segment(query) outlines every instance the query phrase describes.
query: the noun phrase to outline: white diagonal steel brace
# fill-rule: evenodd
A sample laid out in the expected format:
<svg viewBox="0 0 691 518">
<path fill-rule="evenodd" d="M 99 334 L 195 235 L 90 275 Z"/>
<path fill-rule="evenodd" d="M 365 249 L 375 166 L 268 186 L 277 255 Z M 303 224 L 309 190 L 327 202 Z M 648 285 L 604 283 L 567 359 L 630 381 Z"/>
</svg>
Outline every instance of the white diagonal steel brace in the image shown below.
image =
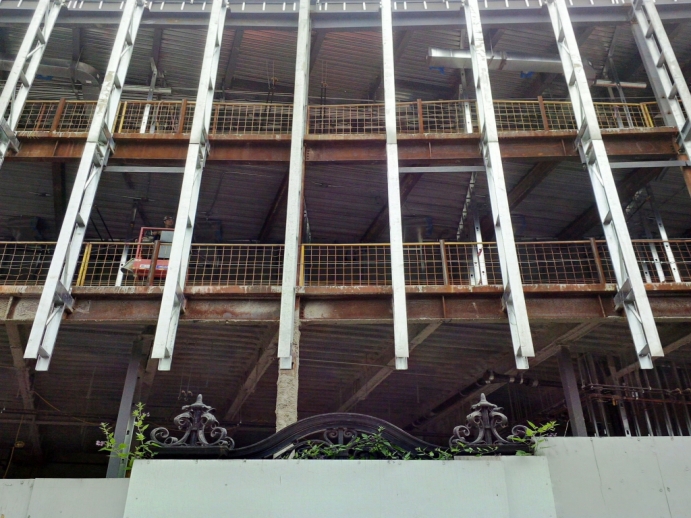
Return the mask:
<svg viewBox="0 0 691 518">
<path fill-rule="evenodd" d="M 652 368 L 652 358 L 664 355 L 631 240 L 599 126 L 577 42 L 564 0 L 550 0 L 547 5 L 562 63 L 572 105 L 579 131 L 576 142 L 583 163 L 587 166 L 605 236 L 610 254 L 619 292 L 615 298 L 616 306 L 624 309 L 626 314 L 641 368 Z"/>
<path fill-rule="evenodd" d="M 63 0 L 39 0 L 33 16 L 12 67 L 0 97 L 0 167 L 2 166 L 7 150 L 11 147 L 18 151 L 19 144 L 15 132 L 26 100 L 56 21 L 63 4 Z M 5 117 L 9 106 L 9 117 Z"/>
<path fill-rule="evenodd" d="M 681 143 L 687 154 L 691 153 L 691 123 L 684 113 L 691 114 L 691 94 L 680 67 L 653 0 L 636 0 L 633 5 L 632 18 L 637 22 L 632 25 L 633 34 L 662 115 L 667 126 L 675 127 L 679 130 Z"/>
<path fill-rule="evenodd" d="M 185 163 L 179 203 L 171 247 L 171 251 L 151 357 L 159 360 L 158 369 L 164 371 L 170 370 L 175 339 L 181 311 L 184 309 L 184 290 L 203 170 L 209 151 L 208 133 L 213 106 L 214 93 L 227 7 L 227 0 L 214 0 L 211 9 L 206 41 L 203 58 L 188 151 Z"/>
<path fill-rule="evenodd" d="M 492 98 L 489 74 L 478 5 L 476 0 L 467 0 L 463 2 L 470 46 L 473 75 L 476 89 L 478 122 L 482 134 L 481 149 L 486 169 L 487 179 L 504 291 L 503 300 L 509 321 L 517 369 L 528 369 L 528 358 L 534 356 L 534 351 L 515 243 L 504 175 Z"/>
<path fill-rule="evenodd" d="M 101 173 L 114 146 L 112 131 L 117 114 L 117 110 L 145 3 L 143 0 L 126 0 L 122 16 L 98 99 L 64 219 L 39 303 L 24 357 L 28 359 L 37 359 L 36 370 L 45 372 L 48 368 L 64 309 L 71 310 L 72 300 L 70 289 L 97 189 Z"/>
<path fill-rule="evenodd" d="M 292 368 L 293 360 L 293 342 L 296 336 L 295 330 L 296 292 L 302 218 L 305 160 L 304 140 L 306 124 L 309 84 L 309 67 L 311 35 L 310 0 L 300 0 L 299 9 L 293 113 L 286 216 L 285 245 L 280 313 L 279 337 L 277 353 L 279 360 L 279 369 L 287 370 Z"/>
<path fill-rule="evenodd" d="M 393 294 L 393 309 L 395 364 L 396 369 L 402 370 L 407 369 L 409 352 L 403 246 L 400 186 L 398 159 L 394 62 L 394 48 L 392 26 L 392 6 L 390 0 L 381 0 L 381 10 L 383 49 L 383 78 L 385 101 L 386 148 L 387 164 L 388 205 L 390 240 L 391 279 Z"/>
</svg>

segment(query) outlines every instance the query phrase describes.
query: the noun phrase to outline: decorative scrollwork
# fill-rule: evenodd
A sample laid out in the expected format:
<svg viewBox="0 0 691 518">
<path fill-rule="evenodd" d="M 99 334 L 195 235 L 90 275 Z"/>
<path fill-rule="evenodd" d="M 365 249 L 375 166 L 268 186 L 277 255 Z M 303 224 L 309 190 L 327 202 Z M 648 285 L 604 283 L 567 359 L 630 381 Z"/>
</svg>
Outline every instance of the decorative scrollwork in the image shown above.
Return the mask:
<svg viewBox="0 0 691 518">
<path fill-rule="evenodd" d="M 160 427 L 151 431 L 151 442 L 161 447 L 169 448 L 178 447 L 222 447 L 228 449 L 234 449 L 234 440 L 227 436 L 227 430 L 219 426 L 219 422 L 213 414 L 214 409 L 203 403 L 202 397 L 200 393 L 195 403 L 181 407 L 184 412 L 174 418 L 174 422 L 178 429 L 183 431 L 183 436 L 179 438 L 171 436 L 168 428 Z"/>
<path fill-rule="evenodd" d="M 483 392 L 479 402 L 471 406 L 472 411 L 467 417 L 467 425 L 460 425 L 455 427 L 449 442 L 450 447 L 454 448 L 471 446 L 488 445 L 515 444 L 514 438 L 524 439 L 527 431 L 525 426 L 519 425 L 512 427 L 512 435 L 505 439 L 497 432 L 508 425 L 508 418 L 501 412 L 502 408 L 487 401 Z"/>
</svg>

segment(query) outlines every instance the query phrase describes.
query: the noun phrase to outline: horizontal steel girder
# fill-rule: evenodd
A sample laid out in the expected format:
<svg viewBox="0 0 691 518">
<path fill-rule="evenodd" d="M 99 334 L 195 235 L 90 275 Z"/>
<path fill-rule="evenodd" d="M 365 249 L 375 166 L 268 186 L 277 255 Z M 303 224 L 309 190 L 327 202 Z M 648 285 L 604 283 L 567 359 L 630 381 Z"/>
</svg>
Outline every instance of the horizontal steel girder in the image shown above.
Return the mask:
<svg viewBox="0 0 691 518">
<path fill-rule="evenodd" d="M 537 131 L 533 132 L 499 132 L 499 139 L 503 159 L 520 158 L 542 160 L 578 158 L 578 151 L 573 147 L 576 131 Z M 431 137 L 398 137 L 399 160 L 402 164 L 451 160 L 481 160 L 478 146 L 480 138 L 479 134 Z M 636 130 L 603 130 L 603 136 L 608 155 L 614 157 L 660 158 L 677 156 L 676 138 L 677 130 L 670 128 L 653 128 Z M 251 138 L 209 137 L 212 150 L 208 161 L 232 161 L 248 163 L 267 162 L 288 162 L 290 155 L 290 137 Z M 386 161 L 386 141 L 383 135 L 379 136 L 333 139 L 306 137 L 306 162 Z M 117 150 L 110 160 L 112 166 L 123 160 L 140 160 L 152 163 L 158 160 L 185 160 L 189 140 L 178 137 L 115 133 Z M 6 161 L 17 160 L 35 161 L 74 160 L 81 158 L 85 138 L 82 134 L 19 133 L 23 145 L 18 154 L 8 156 Z"/>
<path fill-rule="evenodd" d="M 409 323 L 429 323 L 440 320 L 456 323 L 508 324 L 506 315 L 501 309 L 501 287 L 485 286 L 480 290 L 476 286 L 463 289 L 445 289 L 425 290 L 424 294 L 417 288 L 408 288 L 407 310 Z M 232 295 L 229 290 L 189 289 L 186 293 L 188 299 L 186 312 L 181 316 L 180 325 L 207 324 L 251 324 L 278 323 L 279 317 L 280 293 L 267 289 L 254 291 L 235 289 Z M 76 299 L 74 313 L 64 316 L 63 325 L 74 325 L 99 323 L 152 324 L 157 321 L 161 292 L 161 288 L 142 288 L 98 289 L 76 288 L 72 291 Z M 305 289 L 306 294 L 301 296 L 301 321 L 306 325 L 333 324 L 392 324 L 391 299 L 382 296 L 385 289 L 369 290 L 346 290 L 339 288 L 326 295 L 330 290 Z M 575 292 L 556 291 L 539 293 L 526 287 L 528 313 L 532 323 L 567 322 L 579 323 L 595 319 L 610 322 L 625 322 L 625 317 L 615 310 L 612 296 L 615 286 L 600 294 L 591 286 L 587 291 Z M 649 292 L 651 306 L 657 322 L 691 322 L 691 283 L 663 293 Z M 36 290 L 24 289 L 21 297 L 10 295 L 6 288 L 0 291 L 0 322 L 30 323 L 33 319 L 38 302 Z"/>
<path fill-rule="evenodd" d="M 226 22 L 226 27 L 253 30 L 275 29 L 280 30 L 297 30 L 297 10 L 293 10 L 293 2 L 280 2 L 247 2 L 235 1 L 230 3 L 230 9 L 233 14 Z M 345 12 L 341 3 L 332 3 L 330 8 L 324 9 L 324 2 L 312 6 L 313 29 L 324 30 L 379 30 L 381 26 L 378 0 L 364 2 L 348 2 Z M 393 14 L 393 27 L 418 29 L 448 27 L 457 27 L 461 2 L 450 0 L 447 6 L 446 2 L 398 1 Z M 142 23 L 146 26 L 181 27 L 207 27 L 208 15 L 203 2 L 164 1 L 155 3 L 154 8 L 148 12 Z M 490 1 L 487 9 L 482 9 L 482 20 L 484 28 L 542 24 L 549 24 L 549 18 L 538 2 L 531 2 L 528 7 L 522 2 L 510 2 L 508 9 L 505 2 Z M 59 18 L 58 25 L 72 26 L 79 25 L 117 25 L 114 14 L 119 12 L 121 2 L 100 2 L 96 0 L 87 0 L 66 10 Z M 612 5 L 610 0 L 594 0 L 595 5 L 591 5 L 590 0 L 574 0 L 571 17 L 574 24 L 595 24 L 600 25 L 629 24 L 628 10 L 618 5 Z M 0 27 L 28 23 L 37 4 L 37 0 L 9 0 L 0 4 Z M 657 8 L 663 20 L 682 20 L 691 18 L 688 0 L 657 0 Z"/>
</svg>

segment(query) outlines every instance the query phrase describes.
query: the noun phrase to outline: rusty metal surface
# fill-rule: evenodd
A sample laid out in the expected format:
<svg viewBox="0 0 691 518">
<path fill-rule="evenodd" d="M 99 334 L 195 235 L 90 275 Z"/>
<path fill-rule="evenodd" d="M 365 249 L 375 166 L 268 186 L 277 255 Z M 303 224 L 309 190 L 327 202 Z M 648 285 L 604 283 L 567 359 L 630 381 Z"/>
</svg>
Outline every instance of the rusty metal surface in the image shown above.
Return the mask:
<svg viewBox="0 0 691 518">
<path fill-rule="evenodd" d="M 478 146 L 480 134 L 449 134 L 427 135 L 401 135 L 399 139 L 399 156 L 402 163 L 421 162 L 426 163 L 450 161 L 477 160 L 480 156 Z M 283 135 L 270 136 L 252 135 L 243 136 L 228 135 L 210 138 L 212 149 L 209 161 L 232 161 L 244 163 L 285 162 L 289 160 L 290 137 Z M 307 162 L 385 161 L 385 139 L 380 135 L 339 136 L 322 135 L 306 138 L 306 158 Z M 577 152 L 572 144 L 577 132 L 528 131 L 528 132 L 500 132 L 500 142 L 503 156 L 508 159 L 516 158 L 542 160 L 577 158 Z M 675 142 L 676 132 L 673 128 L 652 128 L 646 129 L 602 130 L 609 156 L 664 157 L 676 156 Z M 150 163 L 160 160 L 185 160 L 188 141 L 181 135 L 156 134 L 148 135 L 115 133 L 117 148 L 111 159 L 112 165 L 124 160 L 133 160 Z M 7 160 L 47 161 L 60 161 L 79 160 L 86 134 L 74 133 L 29 133 L 22 135 L 22 147 L 17 155 L 8 155 Z"/>
</svg>

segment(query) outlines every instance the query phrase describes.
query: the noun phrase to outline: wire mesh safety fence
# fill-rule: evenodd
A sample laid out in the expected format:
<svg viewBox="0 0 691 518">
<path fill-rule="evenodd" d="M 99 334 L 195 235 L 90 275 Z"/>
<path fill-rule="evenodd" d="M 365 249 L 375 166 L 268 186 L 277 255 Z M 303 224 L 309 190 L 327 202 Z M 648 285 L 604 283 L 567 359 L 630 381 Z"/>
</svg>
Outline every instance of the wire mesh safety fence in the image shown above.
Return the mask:
<svg viewBox="0 0 691 518">
<path fill-rule="evenodd" d="M 24 107 L 17 125 L 17 131 L 46 132 L 51 131 L 52 127 L 59 105 L 59 101 L 50 102 L 40 101 L 26 101 Z"/>
<path fill-rule="evenodd" d="M 477 109 L 475 101 L 467 100 L 403 102 L 396 105 L 397 133 L 402 134 L 446 134 L 477 132 Z M 293 113 L 291 104 L 257 103 L 232 103 L 218 102 L 213 105 L 210 135 L 290 135 Z M 114 133 L 188 134 L 191 130 L 195 107 L 194 102 L 180 101 L 125 101 L 120 104 Z M 344 105 L 312 105 L 308 107 L 308 133 L 315 135 L 385 135 L 385 104 L 348 104 Z M 494 103 L 498 129 L 502 131 L 575 131 L 577 126 L 570 103 L 566 101 L 540 101 L 512 101 L 498 100 Z M 18 126 L 18 131 L 27 132 L 50 131 L 84 133 L 88 130 L 96 101 L 63 101 L 27 101 Z M 664 126 L 657 103 L 594 103 L 600 125 L 603 129 L 648 128 Z"/>
<path fill-rule="evenodd" d="M 165 279 L 165 260 L 157 260 L 154 266 L 158 275 L 150 276 L 151 262 L 156 243 L 121 243 L 99 242 L 85 244 L 84 259 L 81 267 L 78 271 L 76 286 L 101 287 L 110 287 L 118 285 L 118 277 L 120 277 L 120 286 L 163 286 Z"/>
<path fill-rule="evenodd" d="M 391 272 L 390 249 L 389 244 L 356 244 L 352 245 L 303 245 L 302 252 L 302 261 L 303 269 L 301 284 L 305 286 L 386 286 L 391 285 Z"/>
<path fill-rule="evenodd" d="M 117 120 L 116 133 L 141 133 L 174 134 L 179 132 L 182 103 L 163 101 L 154 102 L 134 101 L 128 101 L 120 104 Z"/>
<path fill-rule="evenodd" d="M 64 105 L 63 111 L 60 115 L 56 129 L 59 132 L 85 133 L 89 130 L 92 118 L 96 107 L 97 101 L 67 101 Z"/>
<path fill-rule="evenodd" d="M 279 286 L 282 282 L 284 245 L 242 245 L 192 244 L 186 284 L 190 286 Z"/>
<path fill-rule="evenodd" d="M 209 133 L 213 135 L 239 134 L 260 135 L 267 135 L 290 134 L 292 126 L 293 106 L 289 104 L 251 104 L 215 103 L 213 107 L 211 122 Z"/>
<path fill-rule="evenodd" d="M 38 242 L 7 242 L 0 244 L 0 286 L 36 286 L 44 283 L 48 272 L 56 243 Z"/>
<path fill-rule="evenodd" d="M 501 270 L 496 243 L 404 243 L 404 264 L 406 285 L 427 286 L 481 284 L 484 276 L 488 285 L 501 286 Z M 589 240 L 565 242 L 521 242 L 516 244 L 522 280 L 525 285 L 593 285 L 616 282 L 613 267 L 604 241 Z M 187 273 L 189 286 L 281 286 L 284 245 L 226 244 L 193 244 Z M 75 285 L 87 287 L 141 286 L 162 286 L 165 280 L 170 244 L 154 242 L 138 243 L 100 242 L 84 244 Z M 309 244 L 302 247 L 300 283 L 305 286 L 389 286 L 391 282 L 391 264 L 389 243 L 372 244 Z M 691 282 L 691 240 L 633 240 L 634 247 L 643 280 L 649 283 L 675 283 L 674 271 L 678 272 L 681 282 Z M 55 244 L 43 242 L 0 242 L 0 286 L 35 286 L 44 284 Z"/>
<path fill-rule="evenodd" d="M 674 270 L 678 271 L 681 282 L 691 282 L 691 247 L 689 242 L 681 240 L 671 240 L 667 242 L 669 249 L 665 248 L 665 242 L 654 240 L 635 240 L 633 243 L 639 266 L 644 281 L 649 283 L 668 282 L 674 282 Z M 673 262 L 669 257 L 668 249 L 673 258 Z"/>
</svg>

